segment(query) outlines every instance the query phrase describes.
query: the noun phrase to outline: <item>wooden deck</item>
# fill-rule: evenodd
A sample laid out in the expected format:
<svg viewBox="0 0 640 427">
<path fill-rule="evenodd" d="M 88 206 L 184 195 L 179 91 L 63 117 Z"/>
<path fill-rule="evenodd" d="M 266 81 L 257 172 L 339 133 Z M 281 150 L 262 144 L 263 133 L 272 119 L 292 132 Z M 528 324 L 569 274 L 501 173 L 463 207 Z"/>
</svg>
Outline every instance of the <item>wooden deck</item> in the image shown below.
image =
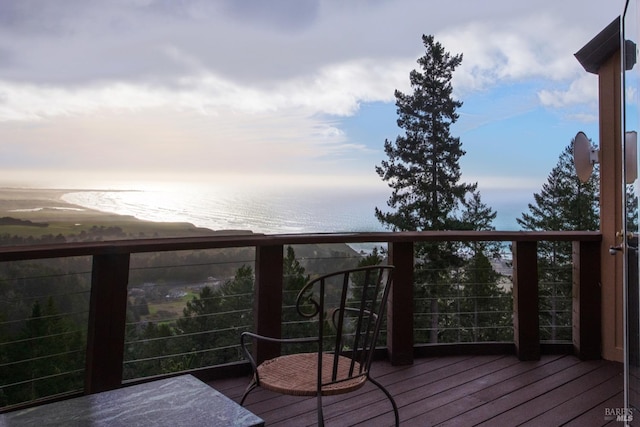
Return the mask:
<svg viewBox="0 0 640 427">
<path fill-rule="evenodd" d="M 621 408 L 623 404 L 623 364 L 604 361 L 581 361 L 572 355 L 544 355 L 539 362 L 521 362 L 513 355 L 494 355 L 490 356 L 458 356 L 417 359 L 412 366 L 394 367 L 386 362 L 376 362 L 371 370 L 373 374 L 393 395 L 399 407 L 402 426 L 515 426 L 520 425 L 549 427 L 563 425 L 581 427 L 585 426 L 624 425 L 614 420 L 606 420 L 605 408 Z M 393 417 L 389 402 L 375 386 L 369 384 L 354 394 L 324 398 L 325 421 L 328 426 L 382 426 L 393 425 Z M 246 407 L 265 420 L 267 426 L 310 426 L 316 424 L 315 399 L 283 396 L 257 388 L 247 399 Z M 248 382 L 248 377 L 211 381 L 211 385 L 237 402 Z"/>
</svg>

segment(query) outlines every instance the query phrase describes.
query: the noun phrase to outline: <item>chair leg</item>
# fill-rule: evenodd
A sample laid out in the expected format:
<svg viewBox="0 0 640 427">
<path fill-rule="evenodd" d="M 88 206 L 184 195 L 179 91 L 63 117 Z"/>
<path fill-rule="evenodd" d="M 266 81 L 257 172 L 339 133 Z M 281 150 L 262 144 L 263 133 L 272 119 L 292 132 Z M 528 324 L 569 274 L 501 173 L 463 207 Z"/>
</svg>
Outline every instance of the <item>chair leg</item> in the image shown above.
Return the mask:
<svg viewBox="0 0 640 427">
<path fill-rule="evenodd" d="M 322 404 L 322 395 L 318 393 L 317 398 L 317 406 L 318 426 L 320 427 L 324 427 L 323 409 Z"/>
<path fill-rule="evenodd" d="M 395 419 L 395 423 L 396 427 L 399 427 L 399 412 L 396 404 L 395 401 L 391 395 L 382 384 L 381 384 L 376 380 L 371 377 L 367 378 L 380 389 L 387 397 L 391 403 L 393 408 Z"/>
<path fill-rule="evenodd" d="M 240 403 L 241 406 L 243 406 L 245 400 L 249 393 L 257 387 L 257 383 L 253 378 L 252 380 L 246 389 L 242 396 Z"/>
</svg>

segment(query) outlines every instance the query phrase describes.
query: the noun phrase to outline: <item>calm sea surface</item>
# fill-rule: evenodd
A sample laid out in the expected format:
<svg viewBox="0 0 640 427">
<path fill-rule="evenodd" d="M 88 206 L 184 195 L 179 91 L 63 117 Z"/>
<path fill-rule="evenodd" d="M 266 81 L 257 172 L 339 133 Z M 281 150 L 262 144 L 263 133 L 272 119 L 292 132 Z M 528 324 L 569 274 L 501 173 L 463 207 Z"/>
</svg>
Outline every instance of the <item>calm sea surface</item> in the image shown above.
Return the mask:
<svg viewBox="0 0 640 427">
<path fill-rule="evenodd" d="M 280 233 L 348 232 L 385 231 L 374 215 L 375 206 L 386 210 L 386 202 L 391 190 L 376 188 L 364 189 L 314 186 L 310 188 L 297 187 L 281 188 L 219 188 L 213 187 L 197 188 L 185 185 L 162 189 L 126 190 L 73 191 L 62 196 L 65 201 L 85 207 L 102 211 L 134 216 L 140 219 L 155 221 L 186 222 L 215 230 L 250 230 L 254 232 L 271 234 Z M 494 225 L 499 230 L 519 230 L 516 220 L 527 207 L 527 201 L 521 194 L 489 193 L 483 195 L 483 201 L 499 213 Z"/>
</svg>

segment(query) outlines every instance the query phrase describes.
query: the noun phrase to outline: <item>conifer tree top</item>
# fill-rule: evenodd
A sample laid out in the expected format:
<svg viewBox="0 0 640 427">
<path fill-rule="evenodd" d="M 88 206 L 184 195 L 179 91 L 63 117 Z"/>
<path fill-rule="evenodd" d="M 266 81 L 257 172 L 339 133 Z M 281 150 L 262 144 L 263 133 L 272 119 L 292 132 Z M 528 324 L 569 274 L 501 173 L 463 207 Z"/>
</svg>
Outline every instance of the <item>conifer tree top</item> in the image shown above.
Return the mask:
<svg viewBox="0 0 640 427">
<path fill-rule="evenodd" d="M 474 190 L 476 186 L 460 182 L 459 158 L 464 155 L 459 138 L 451 135 L 450 126 L 458 120 L 457 110 L 463 103 L 452 98 L 453 88 L 451 82 L 454 70 L 461 64 L 462 55 L 452 55 L 430 35 L 422 35 L 425 54 L 417 60 L 419 68 L 411 71 L 409 77 L 413 93 L 407 95 L 396 89 L 397 124 L 405 132 L 393 141 L 385 140 L 384 147 L 388 160 L 383 160 L 376 170 L 379 175 L 393 189 L 387 204 L 393 211 L 386 213 L 376 207 L 376 218 L 394 230 L 438 230 L 467 228 L 461 226 L 461 221 L 456 215 L 468 192 Z"/>
</svg>

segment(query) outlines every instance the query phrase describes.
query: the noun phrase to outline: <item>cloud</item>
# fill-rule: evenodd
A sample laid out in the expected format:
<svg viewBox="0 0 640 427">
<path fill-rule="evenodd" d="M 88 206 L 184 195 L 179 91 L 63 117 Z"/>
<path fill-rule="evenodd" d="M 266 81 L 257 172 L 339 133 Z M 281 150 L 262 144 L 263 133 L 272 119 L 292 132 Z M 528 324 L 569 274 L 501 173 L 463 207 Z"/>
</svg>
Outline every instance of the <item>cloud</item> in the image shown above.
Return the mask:
<svg viewBox="0 0 640 427">
<path fill-rule="evenodd" d="M 567 114 L 566 117 L 567 120 L 586 124 L 589 123 L 597 123 L 598 121 L 598 116 L 597 114 L 587 113 L 574 113 L 572 114 Z"/>
<path fill-rule="evenodd" d="M 460 27 L 454 27 L 441 34 L 440 38 L 448 49 L 454 52 L 463 52 L 463 63 L 455 75 L 456 89 L 461 92 L 477 91 L 499 84 L 510 83 L 535 79 L 553 81 L 569 81 L 585 74 L 573 56 L 572 52 L 588 41 L 580 38 L 583 33 L 565 25 L 556 17 L 541 14 L 514 19 L 496 29 L 491 22 L 482 22 L 470 23 Z M 558 43 L 556 39 L 562 39 L 563 43 Z"/>
<path fill-rule="evenodd" d="M 362 145 L 351 143 L 340 129 L 330 126 L 327 121 L 301 110 L 284 112 L 274 115 L 268 112 L 220 111 L 213 115 L 205 115 L 189 110 L 168 110 L 164 108 L 145 108 L 126 112 L 100 109 L 85 115 L 71 114 L 49 118 L 45 117 L 36 122 L 0 121 L 0 134 L 4 143 L 0 146 L 0 167 L 8 170 L 21 168 L 54 166 L 68 171 L 74 170 L 163 171 L 168 174 L 201 172 L 237 173 L 241 170 L 257 173 L 266 173 L 270 171 L 309 172 L 311 158 L 317 169 L 330 173 L 340 167 L 339 160 L 343 157 L 371 151 Z"/>
<path fill-rule="evenodd" d="M 0 165 L 7 168 L 55 163 L 61 168 L 192 170 L 307 171 L 311 168 L 338 168 L 345 159 L 371 160 L 367 147 L 349 140 L 338 119 L 358 114 L 361 104 L 371 102 L 394 103 L 394 89 L 409 91 L 409 74 L 424 51 L 419 36 L 433 33 L 451 53 L 464 53 L 463 63 L 454 76 L 454 87 L 461 96 L 498 87 L 521 87 L 533 81 L 531 93 L 520 98 L 536 100 L 548 108 L 564 108 L 594 102 L 594 90 L 572 55 L 619 13 L 606 2 L 541 0 L 536 2 L 421 0 L 282 0 L 266 2 L 258 0 L 135 0 L 42 2 L 38 0 L 0 1 L 0 140 Z"/>
<path fill-rule="evenodd" d="M 214 115 L 229 110 L 248 113 L 281 112 L 302 109 L 311 114 L 324 114 L 341 116 L 354 114 L 361 102 L 392 101 L 394 87 L 406 85 L 398 72 L 408 65 L 400 62 L 380 66 L 374 61 L 360 60 L 323 67 L 313 74 L 286 81 L 278 82 L 266 87 L 242 85 L 207 72 L 180 78 L 170 87 L 160 85 L 117 82 L 106 82 L 70 88 L 62 86 L 40 85 L 0 81 L 0 121 L 15 120 L 34 120 L 39 118 L 73 114 L 84 115 L 103 109 L 133 111 L 148 108 L 164 107 L 169 109 L 188 110 L 196 111 L 206 115 Z"/>
<path fill-rule="evenodd" d="M 312 74 L 323 67 L 359 60 L 375 61 L 381 67 L 399 60 L 414 62 L 421 53 L 420 34 L 427 33 L 441 35 L 448 49 L 465 53 L 465 66 L 477 80 L 484 71 L 495 77 L 519 78 L 533 75 L 564 74 L 567 64 L 574 64 L 571 54 L 617 14 L 602 19 L 602 11 L 612 8 L 596 2 L 538 0 L 534 5 L 492 0 L 482 2 L 459 0 L 454 8 L 449 1 L 403 0 L 399 1 L 357 0 L 346 2 L 331 0 L 281 0 L 265 3 L 258 0 L 188 0 L 177 2 L 154 0 L 116 0 L 108 2 L 91 2 L 72 0 L 54 4 L 31 0 L 3 3 L 4 24 L 0 29 L 0 48 L 11 60 L 0 67 L 0 77 L 6 80 L 53 84 L 76 85 L 99 81 L 152 82 L 171 86 L 177 80 L 204 70 L 221 78 L 243 84 L 262 85 Z M 587 19 L 574 19 L 588 12 Z M 410 68 L 401 72 L 405 80 Z M 580 15 L 571 9 L 580 6 Z"/>
<path fill-rule="evenodd" d="M 296 31 L 308 28 L 302 36 L 286 39 L 281 35 L 288 30 L 268 24 L 264 33 L 249 25 L 260 17 L 253 15 L 243 18 L 242 7 L 223 3 L 217 8 L 197 2 L 188 2 L 165 27 L 161 27 L 169 11 L 161 10 L 158 2 L 120 2 L 106 11 L 104 4 L 90 14 L 86 7 L 80 7 L 79 16 L 89 15 L 99 31 L 80 25 L 81 20 L 63 12 L 53 13 L 53 29 L 67 24 L 84 37 L 70 37 L 66 32 L 51 39 L 41 39 L 37 33 L 16 39 L 25 50 L 11 50 L 7 55 L 22 58 L 0 70 L 0 120 L 29 119 L 57 114 L 83 114 L 101 107 L 130 109 L 153 108 L 164 105 L 214 114 L 220 109 L 254 112 L 277 112 L 300 108 L 316 114 L 353 115 L 362 102 L 393 102 L 393 89 L 408 90 L 408 74 L 422 53 L 418 35 L 409 43 L 382 31 L 390 39 L 385 42 L 372 35 L 380 50 L 376 51 L 372 43 L 364 43 L 362 34 L 372 33 L 365 30 L 356 32 L 345 27 L 356 8 L 325 2 L 316 6 Z M 568 81 L 582 72 L 570 52 L 587 38 L 555 17 L 541 14 L 509 20 L 496 26 L 493 20 L 481 20 L 445 27 L 438 36 L 449 51 L 465 53 L 463 63 L 454 76 L 456 92 L 461 94 L 486 89 L 501 83 L 537 79 Z M 556 106 L 592 101 L 583 77 L 564 94 L 558 89 L 541 91 L 539 97 L 543 105 Z M 248 34 L 239 35 L 229 23 L 222 23 L 222 29 L 204 30 L 204 17 L 195 15 L 195 10 L 213 19 L 220 10 L 232 16 Z M 351 24 L 357 29 L 384 13 L 395 14 L 387 2 L 376 2 Z M 14 25 L 27 32 L 35 18 L 25 14 L 23 21 L 18 20 Z M 229 31 L 226 43 L 215 42 L 223 31 Z M 394 40 L 398 49 L 392 54 L 388 45 Z M 9 40 L 20 35 L 9 31 Z M 325 35 L 325 44 L 320 44 L 320 35 Z M 38 63 L 54 56 L 57 60 Z M 566 42 L 556 43 L 554 38 L 561 38 Z M 340 15 L 345 7 L 350 14 Z M 404 1 L 401 6 L 416 5 Z M 125 29 L 114 33 L 114 27 Z"/>
<path fill-rule="evenodd" d="M 282 30 L 283 28 L 293 32 L 306 27 L 315 21 L 317 17 L 320 2 L 316 0 L 308 0 L 304 1 L 296 0 L 271 0 L 267 2 L 260 0 L 228 0 L 223 3 L 225 9 L 240 22 L 249 21 L 258 25 Z"/>
<path fill-rule="evenodd" d="M 568 89 L 564 90 L 542 90 L 538 92 L 538 98 L 543 106 L 559 108 L 577 104 L 596 104 L 598 100 L 597 85 L 597 77 L 591 74 L 585 72 L 582 76 L 572 81 Z"/>
</svg>

